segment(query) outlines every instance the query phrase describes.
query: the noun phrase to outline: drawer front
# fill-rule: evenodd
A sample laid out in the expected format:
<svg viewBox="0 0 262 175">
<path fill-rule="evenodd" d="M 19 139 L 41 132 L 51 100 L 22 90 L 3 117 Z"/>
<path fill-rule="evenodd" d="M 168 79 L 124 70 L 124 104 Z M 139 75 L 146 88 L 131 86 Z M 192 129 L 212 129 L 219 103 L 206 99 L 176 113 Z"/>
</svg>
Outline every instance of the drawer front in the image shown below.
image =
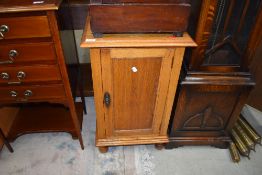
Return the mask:
<svg viewBox="0 0 262 175">
<path fill-rule="evenodd" d="M 0 18 L 0 31 L 1 29 L 0 38 L 3 39 L 12 39 L 27 38 L 46 37 L 50 37 L 51 33 L 49 28 L 49 24 L 47 16 L 31 16 L 29 17 L 20 17 Z"/>
<path fill-rule="evenodd" d="M 61 80 L 61 75 L 58 66 L 54 65 L 50 65 L 52 66 L 26 66 L 8 67 L 0 68 L 0 83 L 11 84 L 31 83 L 40 82 L 57 81 Z"/>
<path fill-rule="evenodd" d="M 57 85 L 48 85 L 22 86 L 2 87 L 0 89 L 0 102 L 23 102 L 34 101 L 52 99 L 58 99 L 65 98 L 65 93 L 63 85 L 59 84 Z"/>
<path fill-rule="evenodd" d="M 40 62 L 43 63 L 52 62 L 53 64 L 56 60 L 56 55 L 54 45 L 51 43 L 28 43 L 24 44 L 14 44 L 0 45 L 0 66 L 2 65 L 26 63 Z"/>
</svg>

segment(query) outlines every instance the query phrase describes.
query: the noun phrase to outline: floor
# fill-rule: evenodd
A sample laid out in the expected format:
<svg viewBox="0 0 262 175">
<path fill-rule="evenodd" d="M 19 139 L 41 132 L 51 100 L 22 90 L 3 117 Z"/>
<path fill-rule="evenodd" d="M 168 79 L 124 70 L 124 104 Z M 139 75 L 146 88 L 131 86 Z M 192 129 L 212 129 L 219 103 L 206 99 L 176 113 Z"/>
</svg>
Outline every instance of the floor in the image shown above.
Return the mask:
<svg viewBox="0 0 262 175">
<path fill-rule="evenodd" d="M 65 133 L 34 134 L 26 135 L 19 137 L 12 145 L 15 151 L 13 154 L 9 153 L 5 147 L 3 149 L 0 154 L 0 175 L 200 175 L 209 174 L 216 175 L 262 175 L 262 146 L 256 146 L 256 152 L 251 152 L 251 160 L 242 157 L 241 162 L 237 164 L 231 162 L 229 151 L 206 146 L 196 147 L 183 147 L 171 150 L 166 150 L 158 151 L 151 145 L 146 145 L 110 148 L 108 153 L 104 154 L 99 153 L 97 149 L 94 145 L 95 141 L 95 115 L 93 98 L 87 98 L 88 115 L 84 115 L 83 132 L 82 130 L 85 147 L 84 151 L 81 150 L 78 141 L 72 140 L 70 135 Z M 246 106 L 242 113 L 249 116 L 248 120 L 255 126 L 258 131 L 262 134 L 262 113 Z"/>
</svg>

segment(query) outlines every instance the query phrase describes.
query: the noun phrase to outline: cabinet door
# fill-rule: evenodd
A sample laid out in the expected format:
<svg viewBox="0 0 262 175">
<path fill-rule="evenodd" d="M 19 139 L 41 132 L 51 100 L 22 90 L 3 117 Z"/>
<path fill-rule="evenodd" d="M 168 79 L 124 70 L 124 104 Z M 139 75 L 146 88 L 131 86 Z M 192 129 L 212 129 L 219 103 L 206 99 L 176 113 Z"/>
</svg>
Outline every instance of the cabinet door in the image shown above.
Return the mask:
<svg viewBox="0 0 262 175">
<path fill-rule="evenodd" d="M 103 90 L 104 94 L 110 94 L 110 105 L 106 105 L 105 100 L 104 103 L 106 128 L 107 137 L 114 136 L 156 135 L 159 133 L 161 122 L 163 115 L 170 77 L 171 65 L 174 55 L 174 49 L 131 49 L 101 49 L 101 55 Z"/>
</svg>

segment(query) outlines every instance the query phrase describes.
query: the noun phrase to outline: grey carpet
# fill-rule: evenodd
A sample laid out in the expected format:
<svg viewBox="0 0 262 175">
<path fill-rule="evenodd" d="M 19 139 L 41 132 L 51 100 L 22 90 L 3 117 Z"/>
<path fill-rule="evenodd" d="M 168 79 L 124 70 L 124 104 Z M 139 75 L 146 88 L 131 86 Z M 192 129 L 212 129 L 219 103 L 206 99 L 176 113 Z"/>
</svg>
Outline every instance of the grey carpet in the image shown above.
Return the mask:
<svg viewBox="0 0 262 175">
<path fill-rule="evenodd" d="M 202 147 L 182 147 L 177 149 L 157 151 L 152 145 L 147 145 L 120 147 L 111 147 L 107 154 L 101 154 L 94 145 L 95 141 L 95 115 L 93 98 L 87 98 L 88 115 L 84 116 L 83 130 L 82 130 L 85 147 L 84 151 L 81 150 L 77 140 L 72 140 L 70 135 L 65 133 L 30 134 L 19 137 L 12 145 L 15 151 L 12 155 L 5 147 L 0 154 L 0 175 L 170 175 L 199 175 L 207 174 L 228 175 L 262 175 L 262 147 L 257 145 L 257 153 L 252 152 L 250 161 L 246 158 L 242 158 L 241 162 L 237 164 L 232 163 L 228 151 L 206 146 Z M 258 112 L 251 111 L 258 127 L 262 126 L 262 115 Z M 251 112 L 247 109 L 244 114 Z"/>
</svg>

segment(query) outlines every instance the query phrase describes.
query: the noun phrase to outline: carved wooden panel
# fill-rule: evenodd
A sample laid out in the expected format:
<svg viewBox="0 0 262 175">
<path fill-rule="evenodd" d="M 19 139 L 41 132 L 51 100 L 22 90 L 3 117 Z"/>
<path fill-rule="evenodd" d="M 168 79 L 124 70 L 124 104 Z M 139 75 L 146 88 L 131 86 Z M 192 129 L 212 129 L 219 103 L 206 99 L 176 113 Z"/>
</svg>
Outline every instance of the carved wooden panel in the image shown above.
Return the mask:
<svg viewBox="0 0 262 175">
<path fill-rule="evenodd" d="M 219 114 L 215 113 L 212 111 L 213 109 L 212 107 L 208 107 L 202 111 L 201 112 L 189 117 L 184 123 L 182 129 L 183 130 L 196 130 L 194 129 L 201 130 L 210 130 L 223 129 L 224 123 L 223 119 Z"/>
<path fill-rule="evenodd" d="M 186 135 L 190 134 L 198 133 L 199 136 L 210 135 L 214 134 L 215 132 L 220 133 L 226 132 L 225 131 L 228 123 L 231 117 L 236 105 L 238 104 L 240 95 L 243 91 L 243 86 L 233 85 L 234 86 L 225 85 L 199 84 L 182 85 L 181 90 L 177 104 L 174 118 L 173 123 L 172 133 L 176 136 L 183 136 L 183 132 Z"/>
</svg>

